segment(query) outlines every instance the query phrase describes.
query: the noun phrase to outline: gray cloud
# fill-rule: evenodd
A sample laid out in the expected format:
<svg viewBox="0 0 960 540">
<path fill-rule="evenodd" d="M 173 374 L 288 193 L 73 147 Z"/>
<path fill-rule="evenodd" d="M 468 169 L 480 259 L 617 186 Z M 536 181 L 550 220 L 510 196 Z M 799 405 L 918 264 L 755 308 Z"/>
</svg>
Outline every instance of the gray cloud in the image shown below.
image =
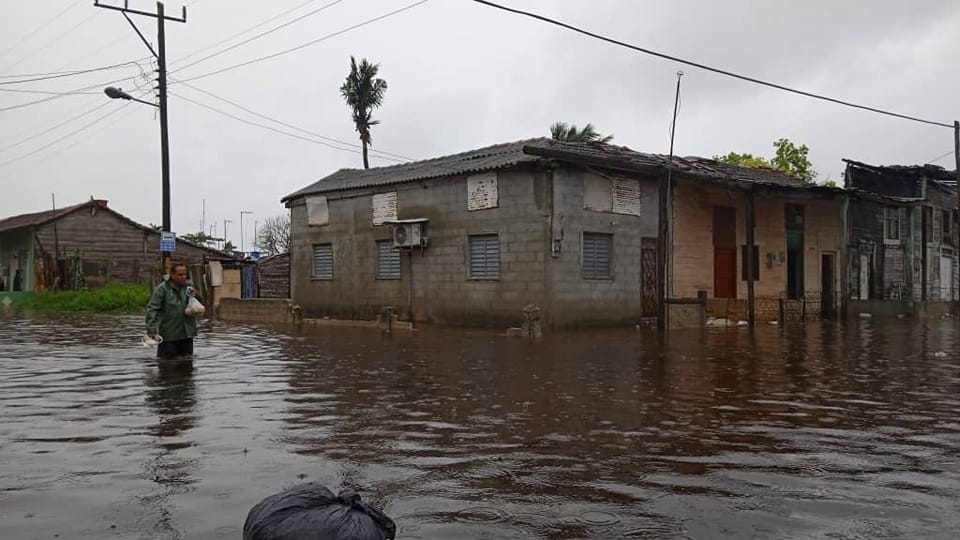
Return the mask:
<svg viewBox="0 0 960 540">
<path fill-rule="evenodd" d="M 390 87 L 374 135 L 374 148 L 420 159 L 510 140 L 545 135 L 552 121 L 593 122 L 602 132 L 615 133 L 617 142 L 642 151 L 667 152 L 676 70 L 685 70 L 676 152 L 708 156 L 733 150 L 770 155 L 774 138 L 785 136 L 808 145 L 821 178 L 839 179 L 842 156 L 880 163 L 916 163 L 939 156 L 952 148 L 952 132 L 809 100 L 656 59 L 464 0 L 433 0 L 425 5 L 297 52 L 196 81 L 196 86 L 303 128 L 352 143 L 358 140 L 338 91 L 352 53 L 379 62 Z M 960 115 L 953 57 L 960 44 L 960 6 L 948 1 L 872 2 L 869 9 L 851 2 L 721 2 L 531 1 L 503 0 L 507 4 L 542 13 L 629 42 L 772 81 L 896 111 L 948 122 Z M 206 200 L 208 224 L 231 218 L 230 235 L 237 244 L 239 210 L 251 210 L 258 221 L 283 212 L 279 198 L 341 167 L 360 167 L 360 155 L 310 143 L 242 124 L 171 96 L 171 122 L 174 228 L 181 233 L 199 230 L 202 200 Z M 35 155 L 0 168 L 0 216 L 46 209 L 53 191 L 62 205 L 93 196 L 110 199 L 112 207 L 142 222 L 159 222 L 160 194 L 158 126 L 152 110 L 132 104 L 103 123 Z M 146 56 L 144 47 L 119 14 L 82 3 L 0 60 L 0 75 L 92 67 Z M 178 73 L 172 63 L 173 79 L 188 78 L 306 42 L 406 4 L 395 0 L 348 0 L 316 16 Z M 168 24 L 169 55 L 176 60 L 299 3 L 200 0 L 189 8 L 187 25 Z M 104 97 L 90 94 L 0 113 L 0 148 L 103 102 Z M 0 23 L 0 53 L 69 4 L 68 0 L 2 3 L 7 16 Z M 134 68 L 34 83 L 18 87 L 60 92 L 139 73 Z M 83 119 L 0 154 L 0 164 L 44 145 L 119 105 L 115 103 Z M 267 123 L 175 83 L 170 90 L 259 123 Z M 0 92 L 0 108 L 44 96 Z M 77 29 L 37 54 L 29 54 L 81 22 Z M 136 19 L 149 37 L 156 33 L 151 20 Z M 134 0 L 148 10 L 153 2 Z M 953 168 L 950 157 L 938 162 Z"/>
</svg>

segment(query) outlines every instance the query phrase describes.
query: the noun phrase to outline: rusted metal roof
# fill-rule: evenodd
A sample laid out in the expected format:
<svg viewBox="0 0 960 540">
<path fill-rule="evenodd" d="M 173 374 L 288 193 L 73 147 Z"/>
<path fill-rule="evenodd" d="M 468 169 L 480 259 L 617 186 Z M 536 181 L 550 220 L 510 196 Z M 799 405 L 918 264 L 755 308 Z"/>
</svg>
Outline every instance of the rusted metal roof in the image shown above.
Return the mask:
<svg viewBox="0 0 960 540">
<path fill-rule="evenodd" d="M 107 200 L 92 199 L 83 203 L 64 207 L 55 211 L 53 209 L 45 211 L 18 215 L 0 220 L 0 232 L 5 232 L 22 228 L 39 226 L 48 223 L 78 210 L 91 207 L 100 208 L 107 208 Z"/>
<path fill-rule="evenodd" d="M 667 155 L 638 152 L 627 147 L 600 143 L 560 142 L 547 138 L 537 138 L 490 146 L 457 154 L 420 161 L 370 169 L 342 169 L 304 188 L 284 197 L 281 201 L 285 203 L 304 196 L 342 190 L 390 185 L 421 180 L 507 168 L 523 163 L 554 160 L 635 173 L 655 175 L 665 172 L 671 164 Z M 743 188 L 756 185 L 780 188 L 837 192 L 843 190 L 805 182 L 793 176 L 773 169 L 740 167 L 701 157 L 675 157 L 671 165 L 677 173 L 700 180 L 728 182 Z"/>
</svg>

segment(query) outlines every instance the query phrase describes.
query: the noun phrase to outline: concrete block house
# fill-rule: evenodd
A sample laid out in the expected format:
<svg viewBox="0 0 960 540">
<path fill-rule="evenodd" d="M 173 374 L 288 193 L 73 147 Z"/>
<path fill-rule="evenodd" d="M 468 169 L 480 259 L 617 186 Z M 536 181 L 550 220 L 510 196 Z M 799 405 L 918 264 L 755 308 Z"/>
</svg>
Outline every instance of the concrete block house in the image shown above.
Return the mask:
<svg viewBox="0 0 960 540">
<path fill-rule="evenodd" d="M 291 297 L 306 317 L 373 319 L 388 305 L 411 320 L 456 325 L 518 325 L 526 305 L 537 306 L 546 325 L 556 327 L 597 324 L 635 324 L 645 317 L 656 317 L 658 173 L 662 171 L 662 159 L 610 145 L 558 142 L 547 139 L 533 139 L 487 147 L 445 157 L 366 170 L 342 169 L 282 199 L 292 212 Z"/>
<path fill-rule="evenodd" d="M 852 195 L 850 210 L 850 262 L 847 275 L 851 305 L 857 310 L 886 312 L 890 314 L 920 315 L 928 311 L 945 313 L 960 296 L 960 274 L 957 267 L 958 255 L 957 234 L 957 190 L 955 173 L 934 165 L 912 166 L 878 166 L 845 159 L 847 165 L 844 178 L 845 186 Z"/>
</svg>

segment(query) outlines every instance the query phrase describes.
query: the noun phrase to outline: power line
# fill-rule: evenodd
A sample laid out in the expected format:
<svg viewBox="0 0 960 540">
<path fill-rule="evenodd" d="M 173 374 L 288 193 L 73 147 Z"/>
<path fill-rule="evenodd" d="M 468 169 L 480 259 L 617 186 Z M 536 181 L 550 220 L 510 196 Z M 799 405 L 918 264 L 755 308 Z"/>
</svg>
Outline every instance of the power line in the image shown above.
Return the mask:
<svg viewBox="0 0 960 540">
<path fill-rule="evenodd" d="M 178 63 L 211 49 L 253 30 L 271 22 L 283 16 L 319 0 L 308 0 L 269 18 L 228 37 L 193 52 L 172 62 L 174 64 Z"/>
<path fill-rule="evenodd" d="M 228 99 L 207 91 L 189 83 L 181 83 L 194 90 L 233 106 L 250 114 L 259 117 L 300 132 L 324 140 L 341 144 L 358 149 L 363 149 L 360 145 L 334 138 L 310 131 L 257 112 Z M 376 154 L 381 154 L 389 157 L 383 157 L 383 159 L 396 158 L 409 161 L 414 161 L 414 158 L 370 148 L 369 151 Z"/>
<path fill-rule="evenodd" d="M 231 50 L 256 40 L 309 17 L 336 5 L 344 0 L 334 0 L 334 1 L 324 5 L 316 9 L 282 24 L 235 44 L 176 69 L 172 73 L 183 70 L 200 63 L 225 53 Z"/>
<path fill-rule="evenodd" d="M 130 102 L 126 102 L 113 110 L 78 128 L 55 140 L 28 153 L 0 163 L 0 167 L 3 167 L 36 154 L 66 139 L 84 131 L 90 128 L 96 124 L 112 115 L 116 114 L 130 104 Z"/>
<path fill-rule="evenodd" d="M 82 25 L 93 19 L 97 14 L 91 14 L 90 16 L 82 20 L 64 32 L 59 33 L 57 37 L 51 40 L 39 48 L 22 57 L 17 61 L 7 66 L 6 69 L 11 69 L 31 57 L 42 51 L 47 49 L 64 38 Z"/>
<path fill-rule="evenodd" d="M 54 16 L 46 21 L 22 38 L 19 39 L 16 44 L 12 46 L 0 54 L 0 58 L 4 58 L 9 54 L 25 43 L 31 38 L 45 28 L 57 20 L 81 2 L 83 0 L 77 0 L 72 3 Z"/>
<path fill-rule="evenodd" d="M 105 107 L 112 104 L 110 100 L 104 99 L 100 105 L 89 109 L 46 129 L 27 137 L 21 139 L 5 146 L 0 147 L 0 152 L 19 146 L 27 142 L 50 132 L 71 122 Z"/>
<path fill-rule="evenodd" d="M 715 73 L 800 95 L 849 107 L 921 123 L 954 129 L 952 124 L 929 120 L 862 105 L 773 83 L 669 55 L 634 45 L 592 32 L 537 14 L 508 7 L 485 0 L 472 0 L 477 3 L 512 13 L 522 15 L 564 28 L 590 37 L 649 55 L 669 60 Z"/>
<path fill-rule="evenodd" d="M 130 79 L 128 76 L 123 78 L 79 88 L 30 102 L 26 102 L 11 106 L 0 108 L 0 112 L 12 110 L 47 102 L 64 97 L 74 95 L 85 95 L 86 91 L 121 82 Z"/>
<path fill-rule="evenodd" d="M 931 164 L 932 164 L 946 157 L 953 155 L 956 152 L 953 150 L 951 150 L 933 159 L 926 162 L 926 163 Z"/>
<path fill-rule="evenodd" d="M 330 143 L 298 135 L 281 130 L 268 125 L 253 122 L 243 118 L 221 110 L 203 103 L 173 92 L 169 93 L 180 99 L 187 101 L 193 104 L 246 124 L 264 129 L 293 138 L 325 146 L 337 150 L 358 154 L 360 153 L 358 150 L 340 147 Z M 384 160 L 401 161 L 396 159 L 383 156 L 374 156 Z"/>
<path fill-rule="evenodd" d="M 22 89 L 18 89 L 0 88 L 0 92 L 23 93 L 34 94 L 57 95 L 81 95 L 85 94 L 88 95 L 99 94 L 99 92 L 65 92 Z"/>
<path fill-rule="evenodd" d="M 420 0 L 401 8 L 387 13 L 347 28 L 294 47 L 228 67 L 204 74 L 184 79 L 180 82 L 186 82 L 196 80 L 225 72 L 293 52 L 348 32 L 367 25 L 411 9 L 425 3 L 430 0 Z"/>
<path fill-rule="evenodd" d="M 54 72 L 44 74 L 26 75 L 20 76 L 28 78 L 9 81 L 0 81 L 0 85 L 8 85 L 28 83 L 73 76 L 123 67 L 130 65 L 137 65 L 139 60 L 134 60 L 100 67 L 81 70 Z M 16 77 L 18 76 L 0 76 L 0 78 Z"/>
</svg>

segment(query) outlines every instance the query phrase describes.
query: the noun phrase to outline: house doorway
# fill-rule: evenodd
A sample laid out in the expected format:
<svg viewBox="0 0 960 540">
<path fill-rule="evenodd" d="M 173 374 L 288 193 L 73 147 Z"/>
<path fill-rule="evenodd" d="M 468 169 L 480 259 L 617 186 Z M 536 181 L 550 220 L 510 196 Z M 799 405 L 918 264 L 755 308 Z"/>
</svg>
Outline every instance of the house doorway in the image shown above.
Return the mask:
<svg viewBox="0 0 960 540">
<path fill-rule="evenodd" d="M 787 255 L 786 259 L 787 265 L 787 298 L 793 300 L 803 299 L 804 293 L 804 209 L 803 205 L 787 204 L 785 208 L 785 222 Z"/>
<path fill-rule="evenodd" d="M 736 209 L 732 207 L 715 206 L 713 213 L 714 280 L 714 298 L 737 298 L 737 266 L 736 257 L 737 253 L 736 236 Z"/>
<path fill-rule="evenodd" d="M 836 275 L 835 264 L 836 258 L 834 253 L 823 253 L 821 257 L 821 314 L 823 318 L 828 319 L 834 318 L 836 314 L 836 297 L 835 282 Z"/>
<path fill-rule="evenodd" d="M 941 300 L 948 301 L 955 299 L 954 288 L 954 266 L 952 253 L 944 249 L 940 259 Z"/>
<path fill-rule="evenodd" d="M 640 281 L 642 312 L 643 317 L 657 317 L 657 238 L 641 238 L 641 272 Z"/>
</svg>

